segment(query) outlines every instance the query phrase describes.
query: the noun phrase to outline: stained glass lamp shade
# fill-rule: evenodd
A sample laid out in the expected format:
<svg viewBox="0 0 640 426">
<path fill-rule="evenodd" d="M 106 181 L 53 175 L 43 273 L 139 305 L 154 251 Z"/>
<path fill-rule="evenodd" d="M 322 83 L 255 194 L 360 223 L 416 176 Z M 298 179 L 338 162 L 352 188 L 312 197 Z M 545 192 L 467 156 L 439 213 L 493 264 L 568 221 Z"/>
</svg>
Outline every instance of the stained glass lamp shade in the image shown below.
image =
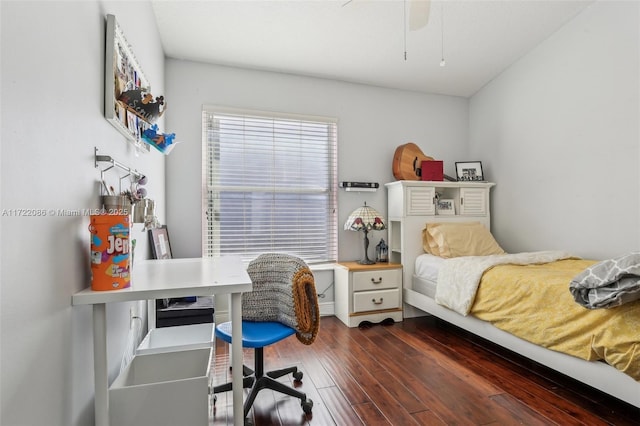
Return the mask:
<svg viewBox="0 0 640 426">
<path fill-rule="evenodd" d="M 387 228 L 382 217 L 375 209 L 366 205 L 366 202 L 365 205 L 353 211 L 349 216 L 344 226 L 344 230 L 357 231 L 364 231 L 364 258 L 357 263 L 366 265 L 377 263 L 368 258 L 368 252 L 369 240 L 367 235 L 370 230 L 383 230 Z"/>
</svg>

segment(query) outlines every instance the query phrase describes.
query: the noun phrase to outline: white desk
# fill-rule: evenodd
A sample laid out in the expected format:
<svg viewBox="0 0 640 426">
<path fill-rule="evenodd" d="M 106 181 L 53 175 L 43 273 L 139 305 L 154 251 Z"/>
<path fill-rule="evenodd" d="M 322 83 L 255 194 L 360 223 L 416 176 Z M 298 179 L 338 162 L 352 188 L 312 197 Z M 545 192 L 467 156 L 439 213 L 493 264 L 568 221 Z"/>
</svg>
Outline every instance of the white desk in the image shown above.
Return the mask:
<svg viewBox="0 0 640 426">
<path fill-rule="evenodd" d="M 232 346 L 232 373 L 234 426 L 244 425 L 242 379 L 242 354 L 241 293 L 251 291 L 253 285 L 239 257 L 147 260 L 135 264 L 131 277 L 131 287 L 124 289 L 109 291 L 93 291 L 90 287 L 73 295 L 72 305 L 93 305 L 93 331 L 95 386 L 95 426 L 109 426 L 109 414 L 107 348 L 107 334 L 106 303 L 192 296 L 208 296 L 218 294 L 231 294 Z"/>
</svg>

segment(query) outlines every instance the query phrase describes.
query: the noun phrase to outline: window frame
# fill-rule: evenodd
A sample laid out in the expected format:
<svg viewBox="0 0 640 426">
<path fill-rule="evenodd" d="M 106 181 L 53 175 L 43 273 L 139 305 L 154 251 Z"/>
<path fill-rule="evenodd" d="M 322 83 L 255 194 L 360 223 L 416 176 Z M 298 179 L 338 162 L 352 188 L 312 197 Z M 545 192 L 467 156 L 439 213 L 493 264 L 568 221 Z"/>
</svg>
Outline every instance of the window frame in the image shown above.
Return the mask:
<svg viewBox="0 0 640 426">
<path fill-rule="evenodd" d="M 337 168 L 338 119 L 332 117 L 316 116 L 211 105 L 203 105 L 201 118 L 202 138 L 202 252 L 204 257 L 210 257 L 228 254 L 219 245 L 217 249 L 211 247 L 214 241 L 221 242 L 220 228 L 215 229 L 209 218 L 214 217 L 220 218 L 220 212 L 216 211 L 215 198 L 209 196 L 210 190 L 220 193 L 234 189 L 239 192 L 253 194 L 259 193 L 272 195 L 285 193 L 305 195 L 322 194 L 326 197 L 325 205 L 325 219 L 327 227 L 324 231 L 326 246 L 323 252 L 316 250 L 311 253 L 293 249 L 279 250 L 277 245 L 271 250 L 263 251 L 280 251 L 299 256 L 308 263 L 332 263 L 337 261 L 338 244 L 337 199 L 338 185 Z M 215 163 L 209 169 L 209 162 L 212 155 L 209 145 L 211 140 L 209 123 L 217 116 L 237 116 L 249 120 L 272 121 L 277 124 L 283 122 L 298 122 L 327 126 L 326 153 L 326 182 L 316 188 L 296 188 L 288 190 L 286 185 L 274 187 L 269 191 L 265 191 L 265 186 L 233 186 L 217 185 L 210 181 L 215 173 Z M 256 257 L 259 252 L 250 250 L 232 254 L 240 255 L 246 262 Z M 306 140 L 303 136 L 298 142 L 298 148 L 304 149 L 304 141 Z M 247 142 L 240 142 L 237 146 L 245 146 Z M 302 236 L 303 226 L 297 235 Z M 277 138 L 274 137 L 273 143 L 277 144 Z M 317 229 L 315 235 L 321 235 Z M 300 207 L 297 213 L 301 214 Z"/>
</svg>

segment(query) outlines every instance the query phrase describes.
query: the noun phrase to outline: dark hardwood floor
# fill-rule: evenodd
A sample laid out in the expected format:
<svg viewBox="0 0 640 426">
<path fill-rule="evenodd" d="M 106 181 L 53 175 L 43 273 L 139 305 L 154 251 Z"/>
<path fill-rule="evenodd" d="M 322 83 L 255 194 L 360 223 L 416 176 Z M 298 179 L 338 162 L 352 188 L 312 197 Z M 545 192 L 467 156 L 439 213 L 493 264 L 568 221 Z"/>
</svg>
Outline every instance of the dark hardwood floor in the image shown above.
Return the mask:
<svg viewBox="0 0 640 426">
<path fill-rule="evenodd" d="M 300 387 L 314 402 L 313 414 L 305 417 L 298 400 L 266 390 L 260 392 L 250 416 L 255 426 L 268 425 L 498 425 L 640 425 L 640 409 L 617 400 L 431 317 L 413 318 L 387 326 L 377 325 L 366 329 L 348 328 L 335 317 L 322 317 L 320 332 L 314 344 L 306 347 L 293 337 L 264 349 L 266 371 L 295 364 L 305 373 Z M 228 346 L 217 340 L 215 363 L 216 384 L 230 380 Z M 220 395 L 210 424 L 214 426 L 232 424 L 231 396 L 229 392 Z M 245 362 L 252 366 L 254 352 L 245 349 Z M 281 380 L 293 384 L 291 375 Z"/>
</svg>

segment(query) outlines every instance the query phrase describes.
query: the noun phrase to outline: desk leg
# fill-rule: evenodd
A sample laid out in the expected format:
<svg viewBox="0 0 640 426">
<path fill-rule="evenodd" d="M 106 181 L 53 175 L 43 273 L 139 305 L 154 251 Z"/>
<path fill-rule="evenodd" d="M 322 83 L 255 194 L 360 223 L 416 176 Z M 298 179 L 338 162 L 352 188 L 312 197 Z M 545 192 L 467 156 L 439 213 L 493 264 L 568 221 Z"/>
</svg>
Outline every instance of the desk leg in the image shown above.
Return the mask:
<svg viewBox="0 0 640 426">
<path fill-rule="evenodd" d="M 95 393 L 94 397 L 95 417 L 95 426 L 109 426 L 109 409 L 108 386 L 107 349 L 106 304 L 102 303 L 93 305 L 93 340 L 94 362 L 94 379 Z"/>
<path fill-rule="evenodd" d="M 231 293 L 231 310 L 232 332 L 232 381 L 233 403 L 233 410 L 234 426 L 244 426 L 243 398 L 243 389 L 242 382 L 243 362 L 242 339 L 242 318 L 241 293 Z"/>
</svg>

